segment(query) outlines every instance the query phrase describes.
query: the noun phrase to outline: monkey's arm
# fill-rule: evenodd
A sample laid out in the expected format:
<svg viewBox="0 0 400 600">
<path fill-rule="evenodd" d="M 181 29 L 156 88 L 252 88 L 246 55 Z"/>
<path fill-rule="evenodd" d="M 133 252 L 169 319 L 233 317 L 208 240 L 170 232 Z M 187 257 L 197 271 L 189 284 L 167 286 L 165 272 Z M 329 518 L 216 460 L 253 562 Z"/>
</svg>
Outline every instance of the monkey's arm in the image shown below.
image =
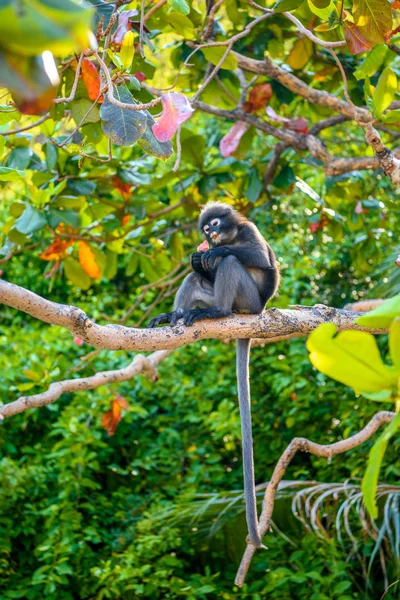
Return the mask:
<svg viewBox="0 0 400 600">
<path fill-rule="evenodd" d="M 217 259 L 232 255 L 236 257 L 242 265 L 248 268 L 271 269 L 275 269 L 276 267 L 274 263 L 272 252 L 268 253 L 269 247 L 265 249 L 257 245 L 242 246 L 230 246 L 218 246 L 207 251 L 201 255 L 201 261 L 203 269 L 209 271 L 213 271 L 216 266 Z"/>
</svg>

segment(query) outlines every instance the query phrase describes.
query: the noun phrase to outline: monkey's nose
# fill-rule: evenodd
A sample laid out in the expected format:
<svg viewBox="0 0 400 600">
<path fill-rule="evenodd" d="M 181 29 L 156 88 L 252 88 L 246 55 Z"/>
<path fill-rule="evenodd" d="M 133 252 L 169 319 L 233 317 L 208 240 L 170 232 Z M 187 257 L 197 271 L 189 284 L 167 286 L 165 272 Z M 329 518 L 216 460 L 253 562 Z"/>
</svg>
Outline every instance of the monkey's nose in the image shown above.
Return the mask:
<svg viewBox="0 0 400 600">
<path fill-rule="evenodd" d="M 212 231 L 210 235 L 211 239 L 214 240 L 218 238 L 219 237 L 219 233 L 218 233 L 214 231 Z"/>
</svg>

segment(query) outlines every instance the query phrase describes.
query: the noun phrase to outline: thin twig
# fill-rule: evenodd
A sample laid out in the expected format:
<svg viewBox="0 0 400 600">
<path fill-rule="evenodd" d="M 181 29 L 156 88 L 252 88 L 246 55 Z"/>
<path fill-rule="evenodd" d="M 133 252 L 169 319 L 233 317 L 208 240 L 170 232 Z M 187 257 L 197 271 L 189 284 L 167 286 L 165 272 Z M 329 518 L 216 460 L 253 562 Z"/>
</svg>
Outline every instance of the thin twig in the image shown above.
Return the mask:
<svg viewBox="0 0 400 600">
<path fill-rule="evenodd" d="M 153 7 L 149 9 L 147 13 L 144 15 L 144 19 L 143 20 L 145 24 L 151 17 L 157 11 L 163 6 L 167 3 L 167 0 L 159 0 L 159 1 L 155 3 Z"/>
<path fill-rule="evenodd" d="M 110 103 L 120 108 L 130 110 L 137 111 L 142 110 L 146 110 L 153 107 L 157 105 L 161 102 L 161 97 L 158 97 L 148 103 L 144 104 L 130 104 L 121 102 L 114 97 L 113 92 L 113 85 L 109 70 L 104 62 L 100 57 L 96 50 L 95 54 L 101 69 L 106 79 L 107 85 L 107 97 Z"/>
<path fill-rule="evenodd" d="M 145 0 L 141 0 L 141 7 L 140 20 L 139 41 L 139 49 L 141 58 L 144 59 L 145 57 L 143 44 L 144 34 L 144 19 L 145 13 L 144 15 L 145 5 Z"/>
<path fill-rule="evenodd" d="M 224 1 L 225 0 L 217 0 L 219 1 L 215 4 L 214 4 L 208 16 L 208 22 L 207 26 L 204 31 L 201 38 L 202 42 L 206 41 L 208 39 L 212 32 L 214 23 L 214 19 L 216 11 L 217 11 Z"/>
<path fill-rule="evenodd" d="M 74 81 L 72 86 L 70 95 L 67 97 L 57 98 L 53 100 L 53 103 L 56 104 L 64 103 L 68 103 L 74 100 L 77 88 L 81 70 L 82 62 L 84 57 L 84 53 L 81 53 L 80 57 L 79 58 L 76 70 Z"/>
<path fill-rule="evenodd" d="M 40 125 L 48 119 L 50 118 L 50 113 L 47 113 L 44 115 L 38 120 L 31 124 L 17 129 L 5 131 L 6 132 L 0 132 L 0 136 L 5 136 L 17 134 L 28 130 Z"/>
</svg>

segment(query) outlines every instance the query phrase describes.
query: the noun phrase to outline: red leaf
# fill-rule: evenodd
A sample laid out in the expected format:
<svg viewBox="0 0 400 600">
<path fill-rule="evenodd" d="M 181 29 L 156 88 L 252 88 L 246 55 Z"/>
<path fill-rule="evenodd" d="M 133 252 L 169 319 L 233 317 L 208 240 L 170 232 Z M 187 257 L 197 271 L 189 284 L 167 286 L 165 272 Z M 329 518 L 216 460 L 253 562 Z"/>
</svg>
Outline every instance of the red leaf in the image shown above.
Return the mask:
<svg viewBox="0 0 400 600">
<path fill-rule="evenodd" d="M 271 107 L 266 107 L 266 113 L 270 119 L 274 121 L 283 123 L 285 127 L 292 130 L 303 134 L 307 134 L 309 130 L 307 120 L 301 117 L 295 119 L 291 119 L 284 117 L 278 115 Z"/>
<path fill-rule="evenodd" d="M 146 76 L 144 73 L 139 71 L 139 72 L 134 73 L 134 77 L 140 82 L 141 82 L 145 81 L 147 77 Z"/>
<path fill-rule="evenodd" d="M 239 145 L 240 141 L 242 137 L 246 132 L 249 129 L 250 125 L 243 121 L 237 121 L 225 136 L 221 139 L 219 147 L 220 147 L 220 151 L 223 157 L 227 157 L 233 154 L 237 149 Z"/>
<path fill-rule="evenodd" d="M 118 21 L 118 25 L 113 35 L 112 42 L 117 45 L 121 45 L 125 34 L 132 29 L 132 25 L 130 21 L 130 18 L 138 15 L 138 11 L 134 9 L 126 11 L 119 14 Z"/>
<path fill-rule="evenodd" d="M 289 120 L 289 123 L 285 124 L 285 127 L 299 133 L 307 134 L 309 132 L 308 123 L 306 119 L 302 117 L 297 118 Z"/>
<path fill-rule="evenodd" d="M 100 93 L 101 81 L 99 73 L 95 65 L 88 58 L 83 58 L 81 66 L 80 78 L 82 78 L 88 93 L 89 100 L 96 101 Z M 79 61 L 75 60 L 71 62 L 71 67 L 76 71 L 78 63 Z M 99 102 L 103 102 L 103 98 L 99 97 Z"/>
<path fill-rule="evenodd" d="M 344 36 L 351 54 L 355 55 L 361 53 L 371 50 L 373 44 L 366 39 L 355 25 L 348 20 L 344 25 Z"/>
<path fill-rule="evenodd" d="M 81 346 L 84 342 L 84 340 L 77 336 L 76 335 L 73 339 L 74 343 L 79 346 Z"/>
<path fill-rule="evenodd" d="M 209 249 L 209 245 L 207 240 L 204 240 L 197 248 L 197 252 L 204 252 L 208 250 Z"/>
<path fill-rule="evenodd" d="M 181 124 L 189 118 L 193 112 L 193 110 L 187 98 L 182 94 L 174 92 L 172 92 L 161 95 L 163 110 L 161 116 L 158 120 L 152 127 L 152 131 L 157 140 L 161 142 L 165 142 L 171 140 L 179 126 Z"/>
<path fill-rule="evenodd" d="M 250 113 L 259 110 L 265 106 L 272 96 L 273 93 L 271 85 L 268 83 L 262 83 L 253 87 L 250 92 L 248 101 L 245 102 L 243 108 L 246 112 Z"/>
</svg>

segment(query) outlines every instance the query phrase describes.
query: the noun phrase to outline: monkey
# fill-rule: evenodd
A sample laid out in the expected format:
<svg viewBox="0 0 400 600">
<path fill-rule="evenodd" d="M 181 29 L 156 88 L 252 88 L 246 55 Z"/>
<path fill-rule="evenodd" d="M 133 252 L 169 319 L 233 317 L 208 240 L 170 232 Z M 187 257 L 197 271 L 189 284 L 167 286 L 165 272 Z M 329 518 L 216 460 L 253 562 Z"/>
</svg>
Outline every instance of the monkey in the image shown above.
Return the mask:
<svg viewBox="0 0 400 600">
<path fill-rule="evenodd" d="M 189 326 L 201 319 L 218 319 L 236 313 L 261 314 L 268 300 L 276 294 L 280 280 L 280 273 L 274 252 L 254 224 L 228 204 L 221 202 L 208 202 L 200 213 L 199 228 L 208 242 L 209 250 L 202 252 L 196 252 L 191 255 L 191 264 L 193 271 L 185 278 L 176 295 L 172 312 L 158 315 L 149 322 L 148 327 L 169 323 L 172 327 L 182 320 L 184 325 Z M 262 547 L 259 530 L 256 500 L 253 455 L 249 371 L 250 339 L 237 339 L 236 365 L 239 407 L 241 423 L 244 487 L 246 518 L 250 542 L 256 547 Z"/>
</svg>

